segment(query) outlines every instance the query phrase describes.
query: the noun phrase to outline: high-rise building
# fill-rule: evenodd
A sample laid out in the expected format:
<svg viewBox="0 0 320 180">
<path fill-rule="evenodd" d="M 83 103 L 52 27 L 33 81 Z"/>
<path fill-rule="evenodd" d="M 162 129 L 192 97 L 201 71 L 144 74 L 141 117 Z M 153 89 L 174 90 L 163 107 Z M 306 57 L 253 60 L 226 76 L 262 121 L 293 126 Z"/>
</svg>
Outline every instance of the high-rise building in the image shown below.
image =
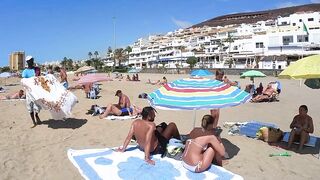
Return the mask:
<svg viewBox="0 0 320 180">
<path fill-rule="evenodd" d="M 25 68 L 25 52 L 23 51 L 17 51 L 12 53 L 11 53 L 9 57 L 9 66 L 11 70 L 21 70 Z"/>
</svg>

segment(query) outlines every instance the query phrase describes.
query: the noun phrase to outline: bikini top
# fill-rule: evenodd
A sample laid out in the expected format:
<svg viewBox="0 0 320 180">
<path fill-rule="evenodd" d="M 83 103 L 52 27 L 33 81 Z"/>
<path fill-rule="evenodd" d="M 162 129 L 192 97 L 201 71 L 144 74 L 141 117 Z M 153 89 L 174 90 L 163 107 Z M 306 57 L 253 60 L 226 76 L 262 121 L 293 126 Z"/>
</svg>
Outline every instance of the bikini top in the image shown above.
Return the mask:
<svg viewBox="0 0 320 180">
<path fill-rule="evenodd" d="M 188 139 L 187 142 L 192 143 L 196 145 L 202 149 L 204 152 L 208 147 L 208 145 L 203 146 L 200 144 L 196 142 L 192 139 Z"/>
</svg>

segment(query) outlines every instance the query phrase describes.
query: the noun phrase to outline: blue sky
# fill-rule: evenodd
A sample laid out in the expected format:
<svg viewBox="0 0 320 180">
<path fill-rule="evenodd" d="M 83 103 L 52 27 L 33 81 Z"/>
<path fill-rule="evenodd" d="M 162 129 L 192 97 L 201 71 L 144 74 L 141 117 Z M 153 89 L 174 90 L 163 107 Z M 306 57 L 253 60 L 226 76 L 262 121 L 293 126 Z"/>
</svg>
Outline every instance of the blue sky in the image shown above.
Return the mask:
<svg viewBox="0 0 320 180">
<path fill-rule="evenodd" d="M 96 49 L 101 55 L 105 54 L 106 50 L 110 45 L 113 49 L 114 44 L 113 35 L 113 21 L 112 17 L 115 17 L 116 31 L 116 47 L 123 47 L 133 43 L 138 38 L 147 36 L 151 34 L 164 33 L 195 24 L 222 15 L 232 13 L 272 9 L 282 7 L 312 3 L 320 3 L 320 0 L 260 0 L 256 1 L 250 0 L 0 0 L 0 66 L 8 65 L 8 56 L 13 51 L 23 50 L 28 55 L 34 56 L 36 61 L 41 63 L 46 61 L 61 60 L 65 57 L 71 58 L 75 60 L 86 58 L 89 51 L 94 52 Z"/>
</svg>

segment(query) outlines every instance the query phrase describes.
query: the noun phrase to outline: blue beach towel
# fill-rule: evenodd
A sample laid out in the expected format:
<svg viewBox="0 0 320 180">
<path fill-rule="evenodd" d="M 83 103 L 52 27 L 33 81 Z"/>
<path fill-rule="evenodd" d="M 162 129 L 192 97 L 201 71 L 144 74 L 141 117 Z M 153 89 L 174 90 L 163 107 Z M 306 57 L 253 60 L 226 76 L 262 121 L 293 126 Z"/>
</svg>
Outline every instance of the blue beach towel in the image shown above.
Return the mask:
<svg viewBox="0 0 320 180">
<path fill-rule="evenodd" d="M 257 131 L 262 127 L 272 127 L 277 128 L 277 126 L 275 124 L 259 122 L 257 121 L 251 121 L 247 123 L 241 126 L 240 126 L 239 130 L 239 134 L 247 136 L 253 138 L 257 137 L 256 136 Z"/>
<path fill-rule="evenodd" d="M 92 180 L 95 179 L 110 179 L 114 180 L 119 179 L 134 179 L 153 180 L 160 179 L 164 180 L 179 179 L 211 179 L 209 180 L 215 179 L 242 180 L 242 177 L 227 170 L 221 167 L 213 165 L 206 171 L 202 173 L 194 173 L 186 169 L 182 166 L 181 162 L 174 159 L 165 157 L 161 159 L 160 155 L 153 155 L 152 158 L 155 162 L 155 166 L 147 164 L 144 160 L 144 152 L 140 151 L 136 146 L 129 146 L 124 153 L 116 152 L 112 149 L 108 148 L 104 149 L 95 149 L 77 150 L 69 149 L 67 154 L 70 160 L 84 178 Z"/>
<path fill-rule="evenodd" d="M 310 136 L 310 138 L 308 142 L 308 143 L 305 144 L 305 146 L 315 147 L 317 142 L 318 138 L 314 136 Z M 285 132 L 283 137 L 282 141 L 287 142 L 289 141 L 290 132 Z M 299 143 L 297 142 L 293 142 L 297 144 Z"/>
</svg>

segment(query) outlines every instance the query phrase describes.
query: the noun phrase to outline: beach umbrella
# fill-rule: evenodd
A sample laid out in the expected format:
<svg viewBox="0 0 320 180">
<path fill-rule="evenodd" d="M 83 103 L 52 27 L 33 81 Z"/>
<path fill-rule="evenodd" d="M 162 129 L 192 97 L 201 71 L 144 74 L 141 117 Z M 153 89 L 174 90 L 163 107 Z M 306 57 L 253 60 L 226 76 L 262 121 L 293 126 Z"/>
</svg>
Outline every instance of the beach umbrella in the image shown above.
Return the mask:
<svg viewBox="0 0 320 180">
<path fill-rule="evenodd" d="M 0 78 L 4 78 L 5 80 L 5 86 L 6 84 L 6 78 L 12 77 L 14 75 L 12 73 L 8 72 L 2 72 L 4 73 L 0 73 Z"/>
<path fill-rule="evenodd" d="M 267 76 L 263 73 L 259 71 L 255 70 L 251 70 L 247 71 L 241 74 L 240 78 L 243 78 L 248 77 L 252 78 L 253 83 L 254 82 L 254 78 L 257 77 L 265 77 Z"/>
<path fill-rule="evenodd" d="M 139 70 L 134 68 L 132 69 L 131 69 L 127 72 L 130 73 L 139 73 L 141 71 Z"/>
<path fill-rule="evenodd" d="M 81 67 L 75 71 L 75 74 L 82 73 L 90 71 L 95 70 L 95 68 L 90 66 L 84 66 L 82 67 Z"/>
<path fill-rule="evenodd" d="M 227 107 L 236 106 L 246 102 L 251 98 L 250 94 L 234 86 L 231 86 L 220 81 L 211 79 L 201 78 L 193 79 L 195 78 L 188 78 L 184 79 L 179 79 L 172 82 L 164 85 L 158 89 L 148 95 L 148 100 L 151 105 L 156 108 L 170 110 L 194 110 L 194 121 L 193 126 L 195 126 L 195 110 L 219 109 Z"/>
<path fill-rule="evenodd" d="M 307 79 L 304 83 L 306 86 L 312 89 L 320 89 L 320 79 Z"/>
<path fill-rule="evenodd" d="M 95 73 L 99 71 L 95 69 L 91 70 L 90 70 L 85 73 L 89 73 L 87 74 L 91 73 Z"/>
<path fill-rule="evenodd" d="M 7 78 L 12 76 L 12 73 L 8 72 L 2 72 L 4 73 L 0 73 L 0 78 Z"/>
<path fill-rule="evenodd" d="M 294 63 L 291 64 L 284 70 L 279 74 L 279 78 L 296 79 L 309 79 L 320 78 L 320 55 L 315 55 L 307 57 L 306 57 L 299 60 Z"/>
<path fill-rule="evenodd" d="M 200 77 L 209 76 L 213 75 L 213 73 L 207 70 L 201 69 L 197 70 L 193 70 L 190 75 L 193 76 Z"/>
<path fill-rule="evenodd" d="M 86 84 L 99 82 L 104 81 L 111 81 L 111 77 L 110 79 L 107 75 L 103 74 L 88 74 L 86 75 L 81 77 L 77 82 L 79 84 Z"/>
</svg>

